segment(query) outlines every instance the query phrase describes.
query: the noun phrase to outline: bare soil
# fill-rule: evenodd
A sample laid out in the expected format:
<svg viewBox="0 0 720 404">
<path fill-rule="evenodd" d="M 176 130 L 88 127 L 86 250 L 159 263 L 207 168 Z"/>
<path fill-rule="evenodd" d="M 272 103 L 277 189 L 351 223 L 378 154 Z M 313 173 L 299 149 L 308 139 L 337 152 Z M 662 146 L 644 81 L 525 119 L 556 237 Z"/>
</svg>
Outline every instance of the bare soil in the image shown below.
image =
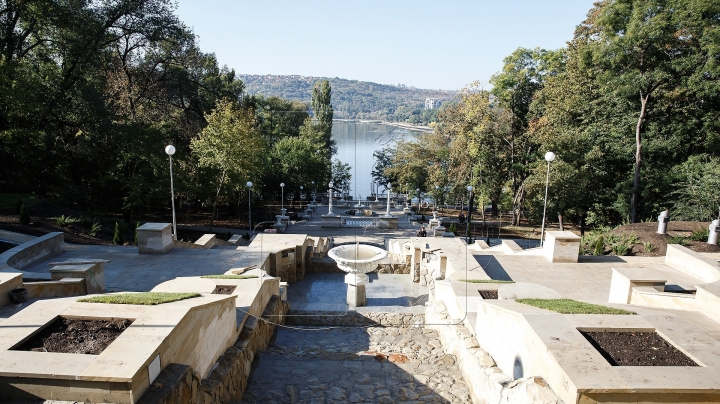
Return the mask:
<svg viewBox="0 0 720 404">
<path fill-rule="evenodd" d="M 621 235 L 623 232 L 627 234 L 634 233 L 638 235 L 640 243 L 633 245 L 631 255 L 644 256 L 664 256 L 666 253 L 668 241 L 673 236 L 689 237 L 694 231 L 708 228 L 710 222 L 676 221 L 669 221 L 666 235 L 657 234 L 658 222 L 650 222 L 629 224 L 615 228 L 611 233 Z M 694 241 L 689 239 L 685 239 L 686 247 L 696 252 L 704 252 L 715 253 L 720 252 L 720 246 L 707 244 L 706 240 L 702 241 Z M 650 252 L 645 252 L 642 242 L 650 242 L 655 248 Z"/>
<path fill-rule="evenodd" d="M 698 366 L 697 364 L 655 332 L 581 332 L 585 337 L 603 356 L 612 366 Z"/>
<path fill-rule="evenodd" d="M 498 292 L 496 291 L 490 291 L 480 290 L 479 293 L 483 299 L 498 299 Z"/>
<path fill-rule="evenodd" d="M 58 317 L 56 320 L 20 346 L 15 350 L 30 351 L 87 354 L 98 355 L 124 331 L 133 321 L 122 319 L 109 321 L 105 320 L 83 320 Z"/>
<path fill-rule="evenodd" d="M 220 294 L 231 295 L 234 291 L 236 288 L 236 286 L 227 286 L 217 285 L 212 293 L 213 294 Z"/>
</svg>

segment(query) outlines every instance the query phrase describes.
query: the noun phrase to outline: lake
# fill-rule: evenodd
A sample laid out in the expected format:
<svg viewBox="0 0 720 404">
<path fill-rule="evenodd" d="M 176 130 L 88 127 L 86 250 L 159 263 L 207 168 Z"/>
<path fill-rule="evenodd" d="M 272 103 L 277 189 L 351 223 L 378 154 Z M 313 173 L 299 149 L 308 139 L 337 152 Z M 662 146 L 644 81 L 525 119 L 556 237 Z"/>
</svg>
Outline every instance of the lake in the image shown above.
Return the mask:
<svg viewBox="0 0 720 404">
<path fill-rule="evenodd" d="M 352 174 L 350 194 L 355 198 L 359 196 L 365 198 L 371 194 L 372 186 L 372 178 L 371 173 L 375 160 L 372 153 L 395 143 L 400 140 L 409 140 L 417 137 L 421 132 L 379 123 L 355 121 L 333 121 L 332 138 L 337 144 L 337 154 L 332 157 L 350 165 Z"/>
</svg>

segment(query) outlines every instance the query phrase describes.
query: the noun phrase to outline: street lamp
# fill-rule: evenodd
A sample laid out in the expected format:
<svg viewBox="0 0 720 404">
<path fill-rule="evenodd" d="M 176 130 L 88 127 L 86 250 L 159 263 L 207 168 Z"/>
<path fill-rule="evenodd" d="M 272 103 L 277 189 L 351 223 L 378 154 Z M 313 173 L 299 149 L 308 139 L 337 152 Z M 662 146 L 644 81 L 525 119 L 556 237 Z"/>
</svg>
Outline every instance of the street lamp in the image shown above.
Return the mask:
<svg viewBox="0 0 720 404">
<path fill-rule="evenodd" d="M 437 211 L 438 209 L 437 197 L 438 195 L 440 186 L 438 185 L 436 185 L 435 188 L 435 209 L 433 210 Z"/>
<path fill-rule="evenodd" d="M 283 213 L 284 207 L 284 188 L 285 184 L 284 183 L 280 183 L 281 189 L 281 210 L 283 217 L 284 215 L 284 211 Z"/>
<path fill-rule="evenodd" d="M 177 240 L 177 235 L 176 218 L 174 202 L 174 192 L 172 170 L 172 157 L 177 149 L 172 145 L 168 145 L 165 149 L 166 154 L 169 156 L 170 178 L 171 188 L 171 195 L 172 213 L 173 235 L 173 240 Z"/>
<path fill-rule="evenodd" d="M 420 196 L 420 189 L 418 188 L 416 188 L 416 192 L 418 199 L 418 214 L 420 214 L 422 209 L 421 205 Z"/>
<path fill-rule="evenodd" d="M 391 191 L 392 185 L 393 184 L 389 183 L 387 185 L 387 209 L 385 217 L 392 217 L 392 215 L 390 213 L 390 207 L 391 201 L 390 203 L 391 197 Z"/>
<path fill-rule="evenodd" d="M 332 181 L 330 182 L 329 183 L 329 188 L 328 192 L 329 202 L 329 209 L 328 214 L 329 216 L 333 216 L 332 207 L 332 201 L 333 197 L 332 192 L 333 185 L 334 185 Z"/>
<path fill-rule="evenodd" d="M 468 246 L 471 242 L 472 242 L 470 234 L 470 228 L 472 211 L 473 199 L 473 186 L 470 185 L 466 188 L 469 194 L 468 205 L 468 218 L 466 228 L 466 242 Z"/>
<path fill-rule="evenodd" d="M 248 189 L 248 207 L 249 211 L 248 216 L 249 214 L 249 220 L 250 234 L 252 237 L 253 233 L 252 223 L 251 210 L 251 194 L 252 182 L 249 181 L 245 184 Z"/>
<path fill-rule="evenodd" d="M 313 204 L 317 203 L 316 202 L 315 181 L 311 181 L 312 187 Z"/>
<path fill-rule="evenodd" d="M 300 186 L 300 193 L 299 202 L 300 206 L 299 206 L 302 211 L 302 207 L 303 191 L 304 186 Z"/>
<path fill-rule="evenodd" d="M 543 246 L 544 240 L 544 232 L 546 216 L 546 211 L 548 195 L 549 175 L 551 162 L 555 159 L 555 154 L 549 151 L 545 155 L 545 159 L 548 163 L 546 177 L 546 182 L 545 197 L 544 204 L 543 217 L 541 233 L 541 241 L 540 245 Z"/>
</svg>

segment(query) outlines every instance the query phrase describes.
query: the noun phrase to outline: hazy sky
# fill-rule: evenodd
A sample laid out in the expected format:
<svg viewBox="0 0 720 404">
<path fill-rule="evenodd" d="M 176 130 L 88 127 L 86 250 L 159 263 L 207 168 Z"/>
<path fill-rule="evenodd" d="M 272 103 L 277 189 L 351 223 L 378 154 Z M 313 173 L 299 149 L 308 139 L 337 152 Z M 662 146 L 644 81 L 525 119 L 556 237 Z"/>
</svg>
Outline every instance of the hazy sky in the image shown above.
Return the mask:
<svg viewBox="0 0 720 404">
<path fill-rule="evenodd" d="M 277 1 L 267 0 L 178 0 L 178 16 L 199 35 L 200 47 L 205 52 L 215 52 L 221 65 L 226 64 L 240 74 L 291 74 L 345 78 L 388 84 L 400 83 L 421 88 L 456 90 L 475 80 L 485 82 L 502 67 L 502 59 L 519 47 L 554 49 L 564 46 L 572 37 L 575 26 L 584 20 L 594 0 L 468 0 L 464 1 L 440 0 L 332 0 Z"/>
</svg>

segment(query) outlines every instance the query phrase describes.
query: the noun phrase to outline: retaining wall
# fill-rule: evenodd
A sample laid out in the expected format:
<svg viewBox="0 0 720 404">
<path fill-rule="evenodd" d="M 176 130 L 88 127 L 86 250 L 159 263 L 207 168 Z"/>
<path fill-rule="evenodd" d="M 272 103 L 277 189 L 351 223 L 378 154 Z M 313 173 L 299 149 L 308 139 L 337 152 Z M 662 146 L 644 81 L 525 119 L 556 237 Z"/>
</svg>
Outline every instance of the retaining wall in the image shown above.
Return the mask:
<svg viewBox="0 0 720 404">
<path fill-rule="evenodd" d="M 60 232 L 53 232 L 24 243 L 17 246 L 0 254 L 0 269 L 15 269 L 20 270 L 40 260 L 59 254 L 65 250 L 64 237 L 64 233 Z"/>
</svg>

